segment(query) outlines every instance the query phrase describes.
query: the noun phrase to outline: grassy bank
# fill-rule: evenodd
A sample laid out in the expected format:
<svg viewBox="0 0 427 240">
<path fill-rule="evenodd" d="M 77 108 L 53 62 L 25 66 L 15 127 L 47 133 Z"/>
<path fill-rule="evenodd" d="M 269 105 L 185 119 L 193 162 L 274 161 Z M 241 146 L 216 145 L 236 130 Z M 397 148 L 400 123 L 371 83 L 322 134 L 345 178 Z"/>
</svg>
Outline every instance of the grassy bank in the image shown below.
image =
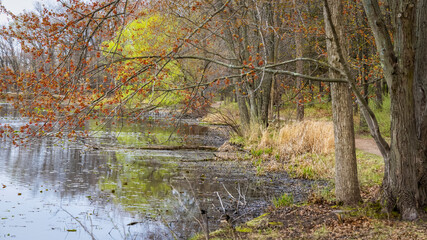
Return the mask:
<svg viewBox="0 0 427 240">
<path fill-rule="evenodd" d="M 427 223 L 421 220 L 417 222 L 400 222 L 398 213 L 388 214 L 382 213 L 379 201 L 384 165 L 382 157 L 359 150 L 356 151 L 358 166 L 358 174 L 363 202 L 357 206 L 347 207 L 336 205 L 334 193 L 334 145 L 333 128 L 330 118 L 329 106 L 319 108 L 313 107 L 307 108 L 306 121 L 301 122 L 289 121 L 274 122 L 269 129 L 263 130 L 258 126 L 252 126 L 250 132 L 243 132 L 241 136 L 234 133 L 230 141 L 239 145 L 243 145 L 251 154 L 250 160 L 258 174 L 266 174 L 270 172 L 286 172 L 295 178 L 322 180 L 329 182 L 327 186 L 314 187 L 311 197 L 304 202 L 295 203 L 292 195 L 285 194 L 272 200 L 270 208 L 265 210 L 266 214 L 239 226 L 227 226 L 209 235 L 214 239 L 427 239 Z M 383 110 L 376 111 L 381 130 L 386 137 L 390 126 L 389 115 L 389 100 L 385 99 Z M 229 113 L 228 119 L 238 119 L 236 106 L 222 105 L 220 111 Z M 358 131 L 359 116 L 355 115 L 355 126 Z M 358 138 L 365 138 L 369 137 L 366 133 Z M 199 236 L 198 239 L 204 239 L 204 236 Z"/>
</svg>

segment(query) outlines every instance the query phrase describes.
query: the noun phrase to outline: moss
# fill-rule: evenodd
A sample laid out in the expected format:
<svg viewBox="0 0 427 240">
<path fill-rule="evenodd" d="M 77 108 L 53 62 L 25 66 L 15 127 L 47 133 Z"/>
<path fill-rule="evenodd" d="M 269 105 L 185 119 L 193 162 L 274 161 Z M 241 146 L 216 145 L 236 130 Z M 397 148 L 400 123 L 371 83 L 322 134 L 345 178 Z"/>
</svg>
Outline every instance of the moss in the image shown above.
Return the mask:
<svg viewBox="0 0 427 240">
<path fill-rule="evenodd" d="M 268 222 L 268 225 L 275 226 L 281 226 L 284 224 L 281 222 Z"/>
<path fill-rule="evenodd" d="M 266 213 L 258 217 L 253 219 L 253 220 L 247 222 L 246 225 L 250 227 L 259 227 L 266 224 L 267 222 L 268 224 L 268 217 L 266 217 L 270 214 L 268 213 Z"/>
<path fill-rule="evenodd" d="M 238 226 L 237 228 L 236 226 L 236 231 L 239 232 L 245 233 L 249 233 L 253 231 L 253 229 L 245 227 Z"/>
</svg>

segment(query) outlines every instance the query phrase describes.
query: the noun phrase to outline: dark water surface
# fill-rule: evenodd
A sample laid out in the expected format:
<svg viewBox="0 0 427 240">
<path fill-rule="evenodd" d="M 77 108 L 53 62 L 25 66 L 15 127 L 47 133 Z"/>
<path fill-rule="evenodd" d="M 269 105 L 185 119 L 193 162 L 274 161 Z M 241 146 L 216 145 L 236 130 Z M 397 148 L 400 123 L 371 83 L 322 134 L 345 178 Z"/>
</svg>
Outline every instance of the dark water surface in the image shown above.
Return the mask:
<svg viewBox="0 0 427 240">
<path fill-rule="evenodd" d="M 270 202 L 272 197 L 286 192 L 295 194 L 297 200 L 302 198 L 309 187 L 309 182 L 289 179 L 284 175 L 258 176 L 251 170 L 246 170 L 245 164 L 239 163 L 210 161 L 214 153 L 204 151 L 116 150 L 90 150 L 83 144 L 65 142 L 58 144 L 47 138 L 24 148 L 16 148 L 6 141 L 0 142 L 0 239 L 101 239 L 185 239 L 203 230 L 200 210 L 207 210 L 211 230 L 216 229 L 223 214 L 221 203 L 230 215 L 238 221 L 257 216 Z M 92 140 L 100 144 L 106 139 L 121 146 L 133 145 L 158 144 L 170 135 L 171 128 L 154 123 L 122 126 L 120 135 L 112 128 L 101 132 Z M 186 134 L 175 134 L 171 144 L 176 145 L 182 144 L 217 145 L 221 143 L 220 138 L 210 135 L 208 130 L 199 126 L 186 126 L 180 131 Z M 25 123 L 25 119 L 8 116 L 0 119 L 0 123 L 12 123 L 17 126 Z M 237 200 L 244 204 L 237 207 Z"/>
</svg>

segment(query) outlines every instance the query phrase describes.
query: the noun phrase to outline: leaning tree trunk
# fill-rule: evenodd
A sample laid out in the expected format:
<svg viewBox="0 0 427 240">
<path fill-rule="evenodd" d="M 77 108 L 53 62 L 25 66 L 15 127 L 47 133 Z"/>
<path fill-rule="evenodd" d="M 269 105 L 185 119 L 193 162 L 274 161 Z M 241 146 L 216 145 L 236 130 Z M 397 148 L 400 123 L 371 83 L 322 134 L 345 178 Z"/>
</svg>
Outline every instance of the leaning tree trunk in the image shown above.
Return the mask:
<svg viewBox="0 0 427 240">
<path fill-rule="evenodd" d="M 337 200 L 347 204 L 353 204 L 358 203 L 361 199 L 357 173 L 357 165 L 355 151 L 354 131 L 352 105 L 350 90 L 349 85 L 345 83 L 331 83 L 332 106 L 335 141 L 335 188 Z M 327 37 L 329 41 L 327 41 L 328 59 L 330 65 L 338 68 L 342 68 L 339 60 L 339 56 L 337 46 L 333 40 L 334 35 L 332 32 L 332 28 L 328 21 L 325 21 L 325 28 Z M 340 38 L 343 39 L 342 2 L 334 0 L 328 0 L 330 12 L 330 17 Z M 331 78 L 339 78 L 340 74 L 330 71 Z M 324 10 L 325 19 L 329 17 L 326 6 Z"/>
</svg>

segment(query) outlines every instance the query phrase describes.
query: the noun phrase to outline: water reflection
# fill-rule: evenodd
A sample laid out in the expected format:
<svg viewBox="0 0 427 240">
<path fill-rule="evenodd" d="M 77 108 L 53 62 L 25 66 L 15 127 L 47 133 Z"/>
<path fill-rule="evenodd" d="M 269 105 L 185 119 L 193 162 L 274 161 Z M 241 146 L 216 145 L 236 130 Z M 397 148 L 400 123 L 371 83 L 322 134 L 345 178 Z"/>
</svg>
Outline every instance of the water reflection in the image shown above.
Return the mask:
<svg viewBox="0 0 427 240">
<path fill-rule="evenodd" d="M 251 214 L 257 214 L 265 204 L 266 193 L 275 194 L 284 189 L 276 189 L 270 181 L 259 183 L 260 179 L 249 172 L 236 171 L 237 167 L 225 162 L 219 163 L 196 161 L 207 157 L 205 153 L 182 151 L 141 151 L 137 152 L 123 151 L 83 152 L 75 145 L 66 143 L 62 146 L 56 146 L 51 142 L 46 140 L 25 149 L 14 148 L 10 143 L 2 143 L 0 150 L 0 181 L 5 187 L 0 189 L 0 237 L 16 236 L 14 239 L 91 239 L 90 232 L 98 239 L 173 239 L 172 232 L 180 239 L 187 238 L 198 231 L 202 230 L 196 219 L 200 219 L 200 208 L 206 209 L 211 217 L 211 227 L 216 228 L 221 213 L 218 209 L 220 205 L 215 192 L 219 192 L 225 199 L 227 195 L 222 184 L 237 197 L 236 183 L 240 183 L 242 189 L 250 186 L 246 193 L 247 201 L 257 207 Z M 283 185 L 296 185 L 291 181 Z"/>
<path fill-rule="evenodd" d="M 200 210 L 207 210 L 209 217 L 209 225 L 212 230 L 218 226 L 221 210 L 217 194 L 221 196 L 227 209 L 232 209 L 230 195 L 239 196 L 236 186 L 240 186 L 247 203 L 246 208 L 241 207 L 239 214 L 244 214 L 241 220 L 259 214 L 268 203 L 271 196 L 280 194 L 284 191 L 291 192 L 298 198 L 303 196 L 298 194 L 306 189 L 310 183 L 289 179 L 284 176 L 260 177 L 241 167 L 242 163 L 203 161 L 212 158 L 212 153 L 199 151 L 155 151 L 141 150 L 137 151 L 119 150 L 89 151 L 81 145 L 65 142 L 56 146 L 57 141 L 45 139 L 24 148 L 16 148 L 9 142 L 0 142 L 0 239 L 174 239 L 185 239 L 202 230 Z M 159 123 L 148 126 L 139 124 L 126 124 L 117 135 L 115 126 L 108 126 L 92 141 L 97 144 L 108 141 L 112 144 L 133 145 L 141 145 L 148 144 L 145 135 L 161 140 L 163 136 L 170 135 L 171 126 L 163 127 Z M 191 143 L 202 145 L 208 144 L 203 138 L 212 136 L 206 128 L 189 126 L 182 126 L 180 133 L 175 134 L 175 144 Z M 2 119 L 9 122 L 14 119 Z"/>
<path fill-rule="evenodd" d="M 214 131 L 208 127 L 195 124 L 194 123 L 190 124 L 184 121 L 180 122 L 176 122 L 165 119 L 146 119 L 131 123 L 119 120 L 113 120 L 109 121 L 101 128 L 98 127 L 97 122 L 93 120 L 88 122 L 87 127 L 92 130 L 97 130 L 96 138 L 97 140 L 101 139 L 103 144 L 114 143 L 130 146 L 161 145 L 176 146 L 180 145 L 203 146 L 219 146 L 224 142 L 226 137 L 218 131 Z"/>
</svg>

